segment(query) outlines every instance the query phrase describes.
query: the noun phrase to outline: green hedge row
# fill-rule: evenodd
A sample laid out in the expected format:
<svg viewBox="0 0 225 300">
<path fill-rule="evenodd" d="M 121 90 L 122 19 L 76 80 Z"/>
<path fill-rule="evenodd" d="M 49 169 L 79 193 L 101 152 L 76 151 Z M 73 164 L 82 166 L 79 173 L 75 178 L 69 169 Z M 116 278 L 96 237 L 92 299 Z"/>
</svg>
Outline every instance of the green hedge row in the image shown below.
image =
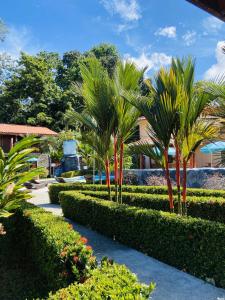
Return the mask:
<svg viewBox="0 0 225 300">
<path fill-rule="evenodd" d="M 60 288 L 68 286 L 71 282 L 76 281 L 81 282 L 89 276 L 91 269 L 96 268 L 96 260 L 90 247 L 85 245 L 86 239 L 82 237 L 66 222 L 61 217 L 57 217 L 46 211 L 31 204 L 27 203 L 12 216 L 14 232 L 11 239 L 12 247 L 16 246 L 18 255 L 21 255 L 31 262 L 42 278 L 44 278 L 45 284 L 48 290 L 52 290 L 54 291 Z"/>
<path fill-rule="evenodd" d="M 103 191 L 107 191 L 107 189 L 106 185 L 99 185 L 72 183 L 61 183 L 57 184 L 53 184 L 49 186 L 49 194 L 51 203 L 59 203 L 59 197 L 58 199 L 59 192 L 63 191 L 76 190 L 84 190 Z M 162 194 L 166 195 L 167 193 L 167 187 L 162 186 L 156 187 L 158 186 L 136 186 L 124 185 L 123 187 L 123 191 L 126 192 L 138 193 L 151 194 Z M 216 190 L 194 189 L 189 189 L 191 188 L 187 189 L 187 194 L 188 196 L 209 197 L 220 197 L 225 198 L 225 191 L 221 190 Z M 114 190 L 114 186 L 112 186 L 112 190 Z M 174 191 L 176 194 L 176 189 Z"/>
<path fill-rule="evenodd" d="M 44 284 L 43 296 L 45 300 L 50 290 L 51 292 L 48 299 L 139 299 L 147 300 L 151 292 L 154 288 L 154 284 L 147 285 L 139 283 L 136 277 L 126 267 L 115 264 L 107 260 L 103 262 L 101 267 L 97 269 L 97 263 L 92 250 L 91 246 L 87 245 L 87 238 L 80 236 L 78 232 L 74 231 L 72 226 L 63 220 L 63 218 L 55 216 L 48 212 L 29 203 L 25 203 L 22 208 L 18 209 L 12 217 L 6 219 L 7 234 L 3 237 L 11 241 L 6 245 L 11 248 L 14 256 L 18 256 L 24 261 L 29 261 L 32 265 L 34 269 L 39 275 Z"/>
<path fill-rule="evenodd" d="M 150 286 L 148 286 L 141 284 L 137 281 L 137 277 L 128 270 L 125 266 L 119 265 L 113 263 L 103 262 L 100 268 L 94 270 L 91 277 L 83 284 L 74 283 L 67 288 L 59 290 L 56 294 L 50 294 L 48 300 L 77 299 L 103 300 L 116 299 L 136 299 L 140 300 L 149 299 L 149 295 L 154 288 L 154 284 L 150 284 Z"/>
<path fill-rule="evenodd" d="M 145 253 L 160 260 L 201 278 L 214 281 L 217 286 L 225 287 L 225 225 L 221 223 L 188 217 L 181 217 L 170 213 L 147 209 L 143 209 L 126 205 L 120 205 L 114 202 L 101 200 L 95 197 L 87 196 L 75 191 L 60 192 L 60 201 L 65 216 L 82 224 L 90 226 L 94 229 L 110 237 L 115 237 L 118 241 L 140 250 Z"/>
<path fill-rule="evenodd" d="M 197 217 L 209 220 L 214 221 L 225 223 L 225 199 L 220 197 L 221 198 L 211 197 L 199 197 L 189 196 L 188 198 L 187 209 L 188 215 L 193 217 Z M 155 194 L 149 194 L 135 193 L 123 192 L 123 203 L 128 205 L 133 206 L 150 209 L 160 210 L 170 212 L 169 204 L 167 195 Z M 102 191 L 96 191 L 82 190 L 81 192 L 86 195 L 95 196 L 102 199 L 107 200 L 108 196 L 108 192 Z M 175 197 L 174 207 L 175 205 L 175 210 L 177 213 L 178 207 L 177 200 Z"/>
</svg>

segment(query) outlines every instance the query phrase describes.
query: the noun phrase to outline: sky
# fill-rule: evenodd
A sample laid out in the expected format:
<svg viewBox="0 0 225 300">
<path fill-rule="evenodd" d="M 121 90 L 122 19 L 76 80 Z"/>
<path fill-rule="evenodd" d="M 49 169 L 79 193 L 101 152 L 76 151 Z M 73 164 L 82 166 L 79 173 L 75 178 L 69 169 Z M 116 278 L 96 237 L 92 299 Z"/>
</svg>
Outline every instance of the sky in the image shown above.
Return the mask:
<svg viewBox="0 0 225 300">
<path fill-rule="evenodd" d="M 162 66 L 169 66 L 172 57 L 181 57 L 191 55 L 196 59 L 196 80 L 212 79 L 225 71 L 225 54 L 221 52 L 221 47 L 225 42 L 225 23 L 207 13 L 184 0 L 18 0 L 2 0 L 0 4 L 0 18 L 7 24 L 9 31 L 6 41 L 0 44 L 0 53 L 7 52 L 16 57 L 18 57 L 21 50 L 33 54 L 43 50 L 58 52 L 62 54 L 67 51 L 76 50 L 83 52 L 100 43 L 110 43 L 116 46 L 122 58 L 132 60 L 140 67 L 148 66 L 147 75 L 151 76 Z"/>
</svg>

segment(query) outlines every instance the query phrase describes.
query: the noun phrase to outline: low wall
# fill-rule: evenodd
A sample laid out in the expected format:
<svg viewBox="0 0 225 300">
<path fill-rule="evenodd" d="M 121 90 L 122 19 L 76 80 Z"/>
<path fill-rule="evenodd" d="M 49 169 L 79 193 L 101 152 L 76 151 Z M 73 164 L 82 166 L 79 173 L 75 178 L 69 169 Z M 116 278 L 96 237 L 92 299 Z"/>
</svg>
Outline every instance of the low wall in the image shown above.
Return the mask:
<svg viewBox="0 0 225 300">
<path fill-rule="evenodd" d="M 225 168 L 195 168 L 191 169 L 187 169 L 187 186 L 191 188 L 199 188 L 203 186 L 207 178 L 208 178 L 213 175 L 217 174 L 223 176 L 225 176 Z M 131 169 L 129 170 L 124 170 L 124 177 L 125 181 L 130 179 L 130 183 L 141 185 L 147 185 L 148 178 L 152 176 L 164 176 L 164 171 L 161 169 Z M 172 180 L 176 181 L 175 180 L 175 169 L 170 169 L 170 173 Z M 181 177 L 182 175 L 182 169 L 181 171 Z"/>
</svg>

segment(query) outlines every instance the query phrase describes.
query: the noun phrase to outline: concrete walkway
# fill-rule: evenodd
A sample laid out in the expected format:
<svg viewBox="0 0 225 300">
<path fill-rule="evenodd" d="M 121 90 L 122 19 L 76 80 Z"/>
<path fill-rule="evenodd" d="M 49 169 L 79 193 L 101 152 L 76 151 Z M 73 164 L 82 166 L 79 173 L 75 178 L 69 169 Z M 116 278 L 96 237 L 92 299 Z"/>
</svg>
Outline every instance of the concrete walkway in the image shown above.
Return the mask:
<svg viewBox="0 0 225 300">
<path fill-rule="evenodd" d="M 92 230 L 89 229 L 74 222 L 69 221 L 80 234 L 88 238 L 90 244 L 93 248 L 96 256 L 99 260 L 104 256 L 106 256 L 113 259 L 120 264 L 125 264 L 132 272 L 136 273 L 140 281 L 148 284 L 149 282 L 154 281 L 156 284 L 156 288 L 152 296 L 152 300 L 225 300 L 225 290 L 217 288 L 201 280 L 154 259 L 140 252 L 125 246 Z M 47 188 L 33 191 L 33 197 L 31 202 L 57 215 L 62 215 L 62 211 L 59 205 L 54 205 L 49 203 Z"/>
</svg>

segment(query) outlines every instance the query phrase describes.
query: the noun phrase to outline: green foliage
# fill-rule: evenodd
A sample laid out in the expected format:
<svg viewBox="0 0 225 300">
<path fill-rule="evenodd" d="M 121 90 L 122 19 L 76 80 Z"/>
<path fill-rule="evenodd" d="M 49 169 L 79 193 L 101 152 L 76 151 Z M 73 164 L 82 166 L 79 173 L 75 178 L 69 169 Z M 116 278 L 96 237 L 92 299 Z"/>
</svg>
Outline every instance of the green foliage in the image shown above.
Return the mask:
<svg viewBox="0 0 225 300">
<path fill-rule="evenodd" d="M 137 299 L 141 300 L 148 299 L 150 294 L 153 290 L 155 286 L 152 282 L 149 286 L 139 283 L 135 274 L 131 273 L 125 266 L 121 266 L 114 263 L 113 262 L 103 261 L 101 266 L 99 269 L 95 269 L 92 273 L 92 276 L 83 284 L 78 284 L 76 283 L 71 285 L 67 288 L 58 291 L 55 295 L 51 293 L 49 296 L 48 300 L 76 299 L 106 300 L 113 299 Z"/>
<path fill-rule="evenodd" d="M 58 198 L 60 191 L 79 190 L 102 191 L 106 191 L 108 189 L 103 185 L 99 185 L 97 184 L 93 185 L 74 183 L 60 183 L 58 184 L 53 184 L 49 186 L 49 194 L 51 203 L 59 203 L 59 199 Z M 146 186 L 124 185 L 125 186 L 123 188 L 124 192 L 149 194 L 162 194 L 166 195 L 167 193 L 167 187 L 165 186 Z M 218 197 L 225 198 L 225 191 L 221 190 L 214 190 L 200 189 L 188 188 L 187 191 L 187 195 L 189 196 L 202 197 L 207 197 L 214 198 Z M 176 189 L 174 189 L 174 194 L 176 194 Z M 112 190 L 114 189 L 112 186 Z"/>
<path fill-rule="evenodd" d="M 28 160 L 31 154 L 38 149 L 34 147 L 40 140 L 31 136 L 29 136 L 16 143 L 15 145 L 9 152 L 6 157 L 1 147 L 0 149 L 0 216 L 8 216 L 27 199 L 31 198 L 31 194 L 27 191 L 21 190 L 24 183 L 43 173 L 43 169 L 40 168 L 29 170 L 29 165 Z"/>
<path fill-rule="evenodd" d="M 94 229 L 125 244 L 137 249 L 155 258 L 201 278 L 213 281 L 218 286 L 225 287 L 225 243 L 224 239 L 225 231 L 225 224 L 188 217 L 183 217 L 168 213 L 154 210 L 137 208 L 125 205 L 121 205 L 111 201 L 106 201 L 90 196 L 85 196 L 75 191 L 69 191 L 60 193 L 60 200 L 65 217 L 69 218 L 86 226 L 90 226 Z"/>
<path fill-rule="evenodd" d="M 27 261 L 32 262 L 38 272 L 45 282 L 45 285 L 48 290 L 56 291 L 58 289 L 66 286 L 73 281 L 83 282 L 89 276 L 91 271 L 96 265 L 95 259 L 92 255 L 91 247 L 86 245 L 87 240 L 74 231 L 72 225 L 70 225 L 61 218 L 54 216 L 50 213 L 46 212 L 42 209 L 30 204 L 25 204 L 23 208 L 18 211 L 13 217 L 13 226 L 14 234 L 11 240 L 11 248 L 16 242 L 18 255 L 23 255 Z"/>
<path fill-rule="evenodd" d="M 114 45 L 106 44 L 100 44 L 100 45 L 93 47 L 93 48 L 84 54 L 88 57 L 94 57 L 98 59 L 101 63 L 103 67 L 107 70 L 109 75 L 112 77 L 116 67 L 116 65 L 119 59 L 119 55 L 115 46 Z"/>
</svg>

